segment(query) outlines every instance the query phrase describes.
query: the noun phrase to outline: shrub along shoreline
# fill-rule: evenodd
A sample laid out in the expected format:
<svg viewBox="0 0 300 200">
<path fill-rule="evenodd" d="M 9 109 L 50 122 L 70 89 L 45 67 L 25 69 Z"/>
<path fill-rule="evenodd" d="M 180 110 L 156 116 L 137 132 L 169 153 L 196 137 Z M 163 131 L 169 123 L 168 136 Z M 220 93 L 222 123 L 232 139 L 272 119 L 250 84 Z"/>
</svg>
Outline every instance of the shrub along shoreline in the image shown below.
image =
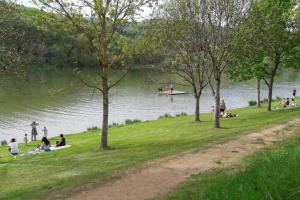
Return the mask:
<svg viewBox="0 0 300 200">
<path fill-rule="evenodd" d="M 99 129 L 95 129 L 78 134 L 71 135 L 67 135 L 67 142 L 73 146 L 67 149 L 31 156 L 18 157 L 15 159 L 8 153 L 6 147 L 0 147 L 0 175 L 1 179 L 0 186 L 0 199 L 35 199 L 46 194 L 50 199 L 54 197 L 58 198 L 78 190 L 79 186 L 89 183 L 97 184 L 111 179 L 123 173 L 128 169 L 150 160 L 161 158 L 188 150 L 204 148 L 206 145 L 232 137 L 269 127 L 275 124 L 284 123 L 296 117 L 300 116 L 300 108 L 288 109 L 281 109 L 270 112 L 265 112 L 265 104 L 262 108 L 250 107 L 229 111 L 240 115 L 235 118 L 222 119 L 222 129 L 212 129 L 212 114 L 202 114 L 202 123 L 193 123 L 193 116 L 181 116 L 170 118 L 162 118 L 158 120 L 130 124 L 119 127 L 112 127 L 110 130 L 110 142 L 111 150 L 107 151 L 98 151 L 98 147 L 100 139 L 100 133 Z M 21 152 L 29 149 L 33 149 L 38 143 L 32 141 L 28 146 L 20 145 Z M 51 138 L 51 142 L 53 145 L 58 138 Z M 274 107 L 279 107 L 279 102 L 275 101 Z"/>
</svg>

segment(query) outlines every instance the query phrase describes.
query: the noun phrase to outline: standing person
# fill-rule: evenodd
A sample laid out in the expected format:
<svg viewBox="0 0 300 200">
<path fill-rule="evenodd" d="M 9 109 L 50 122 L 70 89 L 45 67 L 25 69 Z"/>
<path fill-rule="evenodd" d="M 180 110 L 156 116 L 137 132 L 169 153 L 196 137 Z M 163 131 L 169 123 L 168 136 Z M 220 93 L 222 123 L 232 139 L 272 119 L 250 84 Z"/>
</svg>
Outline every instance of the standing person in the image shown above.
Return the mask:
<svg viewBox="0 0 300 200">
<path fill-rule="evenodd" d="M 42 129 L 43 133 L 43 137 L 49 138 L 48 137 L 48 131 L 46 127 L 44 125 L 43 131 Z"/>
<path fill-rule="evenodd" d="M 7 146 L 8 146 L 8 150 L 14 157 L 15 159 L 17 154 L 18 155 L 20 151 L 19 152 L 19 148 L 15 138 L 12 138 L 11 141 Z"/>
<path fill-rule="evenodd" d="M 34 121 L 33 122 L 31 125 L 32 126 L 31 139 L 32 141 L 36 141 L 36 136 L 38 135 L 37 128 L 36 128 L 38 125 L 38 123 Z"/>
<path fill-rule="evenodd" d="M 27 147 L 28 141 L 28 135 L 26 133 L 24 137 L 24 142 Z"/>
<path fill-rule="evenodd" d="M 296 89 L 294 87 L 293 93 L 293 97 L 296 97 Z"/>
<path fill-rule="evenodd" d="M 220 104 L 220 114 L 223 115 L 226 109 L 226 105 L 224 100 L 223 98 Z"/>
</svg>

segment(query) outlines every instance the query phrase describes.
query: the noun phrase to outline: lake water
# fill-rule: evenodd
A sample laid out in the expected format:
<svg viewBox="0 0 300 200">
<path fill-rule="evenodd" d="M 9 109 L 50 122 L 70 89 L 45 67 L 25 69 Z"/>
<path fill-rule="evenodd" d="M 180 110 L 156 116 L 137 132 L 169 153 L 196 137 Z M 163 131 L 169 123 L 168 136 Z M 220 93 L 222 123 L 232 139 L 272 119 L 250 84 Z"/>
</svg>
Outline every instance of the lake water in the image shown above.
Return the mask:
<svg viewBox="0 0 300 200">
<path fill-rule="evenodd" d="M 43 126 L 47 127 L 49 131 L 49 136 L 55 136 L 61 133 L 67 134 L 81 132 L 92 126 L 101 126 L 101 110 L 102 104 L 101 99 L 101 95 L 97 92 L 85 87 L 79 88 L 70 87 L 71 78 L 52 76 L 50 77 L 44 76 L 39 82 L 31 80 L 20 82 L 16 80 L 11 80 L 1 84 L 0 93 L 0 140 L 16 137 L 20 141 L 23 137 L 25 133 L 30 133 L 31 129 L 30 124 L 34 121 L 39 122 L 38 131 L 40 137 Z M 163 82 L 151 79 L 152 74 L 144 70 L 143 71 L 135 70 L 128 75 L 122 84 L 112 90 L 110 94 L 110 114 L 109 119 L 110 123 L 116 122 L 120 123 L 128 119 L 153 120 L 166 113 L 173 115 L 183 112 L 189 114 L 193 114 L 194 110 L 194 99 L 188 86 L 175 88 L 190 92 L 186 95 L 171 96 L 158 96 L 157 89 Z M 248 101 L 256 99 L 256 86 L 254 81 L 235 83 L 224 80 L 222 88 L 222 96 L 225 100 L 229 109 L 243 107 L 248 105 Z M 299 72 L 291 71 L 287 71 L 279 75 L 276 79 L 276 83 L 274 89 L 274 97 L 279 96 L 290 97 L 292 93 L 293 88 L 297 88 L 300 94 L 300 79 Z M 204 93 L 201 100 L 201 112 L 209 112 L 213 103 L 213 98 L 208 88 Z M 63 91 L 55 95 L 50 95 L 48 91 L 54 89 Z M 262 94 L 262 98 L 266 98 L 267 94 L 267 89 L 263 84 Z M 158 77 L 160 81 L 164 78 Z"/>
</svg>

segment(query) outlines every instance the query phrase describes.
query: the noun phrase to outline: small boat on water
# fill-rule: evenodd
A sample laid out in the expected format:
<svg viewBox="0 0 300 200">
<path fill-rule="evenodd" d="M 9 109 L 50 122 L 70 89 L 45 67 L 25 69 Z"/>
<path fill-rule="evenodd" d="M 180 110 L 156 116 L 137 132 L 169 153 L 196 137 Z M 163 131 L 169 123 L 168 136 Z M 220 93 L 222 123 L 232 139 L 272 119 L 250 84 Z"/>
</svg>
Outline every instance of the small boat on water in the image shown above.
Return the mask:
<svg viewBox="0 0 300 200">
<path fill-rule="evenodd" d="M 163 91 L 161 91 L 160 90 L 159 95 L 178 95 L 187 94 L 187 92 L 175 90 L 167 90 Z"/>
</svg>

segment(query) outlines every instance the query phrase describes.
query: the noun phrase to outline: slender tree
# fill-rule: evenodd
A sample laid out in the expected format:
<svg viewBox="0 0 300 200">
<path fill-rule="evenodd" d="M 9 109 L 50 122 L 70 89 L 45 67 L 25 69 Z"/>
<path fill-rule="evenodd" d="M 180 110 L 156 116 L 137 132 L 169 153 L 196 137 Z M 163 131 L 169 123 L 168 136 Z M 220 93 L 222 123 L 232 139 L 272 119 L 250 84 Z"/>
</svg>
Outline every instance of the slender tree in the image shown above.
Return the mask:
<svg viewBox="0 0 300 200">
<path fill-rule="evenodd" d="M 237 32 L 236 28 L 240 24 L 248 9 L 250 4 L 248 0 L 212 0 L 208 1 L 204 0 L 188 0 L 186 3 L 190 13 L 188 16 L 191 22 L 195 24 L 193 31 L 197 32 L 199 39 L 197 43 L 201 49 L 201 51 L 197 53 L 205 56 L 205 73 L 215 100 L 215 113 L 213 126 L 216 128 L 220 128 L 220 94 L 222 77 L 224 73 L 232 64 L 231 55 L 237 53 L 232 51 L 231 44 Z"/>
<path fill-rule="evenodd" d="M 180 84 L 192 87 L 195 100 L 195 122 L 200 122 L 200 99 L 204 88 L 209 84 L 204 69 L 205 61 L 205 57 L 202 51 L 202 44 L 198 41 L 202 40 L 201 35 L 196 27 L 198 27 L 197 22 L 193 17 L 194 14 L 192 9 L 190 9 L 191 5 L 191 1 L 179 0 L 171 0 L 166 2 L 160 15 L 161 23 L 159 28 L 164 35 L 164 41 L 172 53 L 169 56 L 171 61 L 169 65 L 169 71 L 173 72 L 184 81 Z"/>
<path fill-rule="evenodd" d="M 109 90 L 118 84 L 125 75 L 128 67 L 128 64 L 131 59 L 130 51 L 131 47 L 129 43 L 120 36 L 119 32 L 124 26 L 133 24 L 139 12 L 141 12 L 144 6 L 148 6 L 155 1 L 151 0 L 80 0 L 76 1 L 66 0 L 35 0 L 35 3 L 45 10 L 62 16 L 69 20 L 78 31 L 87 37 L 90 47 L 90 53 L 95 55 L 97 59 L 97 66 L 93 72 L 93 73 L 98 75 L 99 79 L 90 78 L 77 70 L 73 73 L 79 79 L 88 87 L 94 88 L 102 93 L 103 107 L 101 144 L 100 149 L 108 149 L 108 127 L 109 105 Z M 117 71 L 113 69 L 117 69 L 122 72 L 115 79 Z"/>
</svg>

